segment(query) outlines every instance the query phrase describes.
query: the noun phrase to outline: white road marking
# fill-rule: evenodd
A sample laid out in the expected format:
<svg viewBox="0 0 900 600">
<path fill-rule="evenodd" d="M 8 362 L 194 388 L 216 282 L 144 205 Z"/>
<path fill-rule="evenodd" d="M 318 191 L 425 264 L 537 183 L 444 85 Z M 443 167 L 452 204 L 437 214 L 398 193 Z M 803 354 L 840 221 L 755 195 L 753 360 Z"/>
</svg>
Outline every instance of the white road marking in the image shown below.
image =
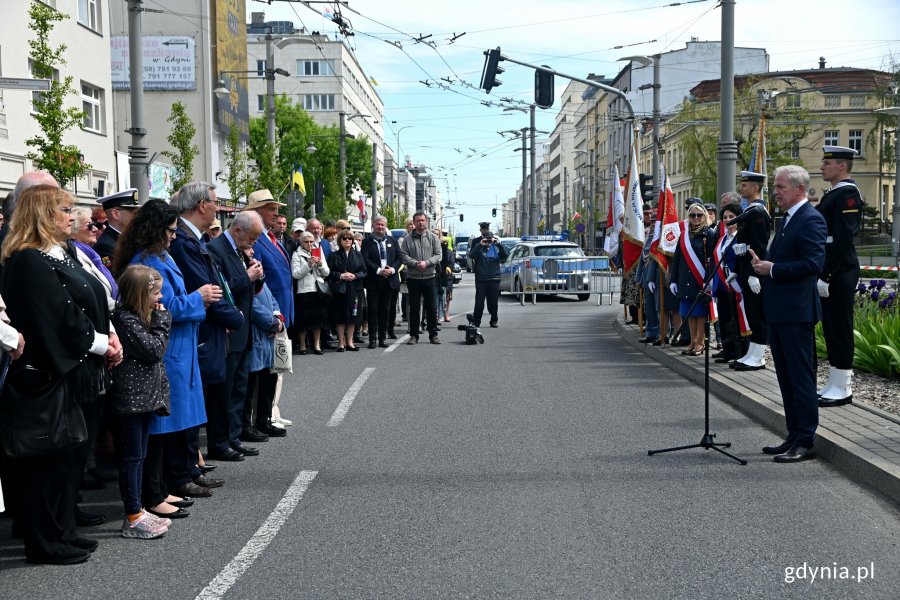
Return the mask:
<svg viewBox="0 0 900 600">
<path fill-rule="evenodd" d="M 399 345 L 404 344 L 410 338 L 409 334 L 405 334 L 388 347 L 388 348 L 383 351 L 387 353 L 394 351 Z"/>
<path fill-rule="evenodd" d="M 369 367 L 365 369 L 351 386 L 334 412 L 327 424 L 328 427 L 334 427 L 340 424 L 348 412 L 355 398 L 368 378 L 375 369 L 374 367 Z"/>
<path fill-rule="evenodd" d="M 197 596 L 195 600 L 220 600 L 247 570 L 266 548 L 295 509 L 318 472 L 314 471 L 301 471 L 278 504 L 269 516 L 238 554 Z"/>
</svg>

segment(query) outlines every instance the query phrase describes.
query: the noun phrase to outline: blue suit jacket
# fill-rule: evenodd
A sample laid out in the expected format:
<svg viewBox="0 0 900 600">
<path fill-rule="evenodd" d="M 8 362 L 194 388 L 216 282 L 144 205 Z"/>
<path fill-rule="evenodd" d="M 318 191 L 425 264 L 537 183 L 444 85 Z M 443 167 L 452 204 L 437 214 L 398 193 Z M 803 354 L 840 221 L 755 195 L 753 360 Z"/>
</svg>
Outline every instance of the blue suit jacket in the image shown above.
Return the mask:
<svg viewBox="0 0 900 600">
<path fill-rule="evenodd" d="M 762 297 L 764 314 L 768 323 L 815 323 L 821 319 L 821 308 L 816 286 L 817 279 L 824 266 L 827 229 L 825 221 L 815 208 L 807 202 L 798 208 L 785 227 L 780 225 L 769 247 L 766 260 L 773 262 L 772 276 L 762 279 L 763 290 Z"/>
<path fill-rule="evenodd" d="M 198 340 L 198 357 L 204 385 L 224 382 L 226 373 L 225 362 L 227 347 L 225 330 L 239 330 L 245 321 L 240 311 L 228 301 L 223 288 L 223 299 L 207 307 L 205 320 L 200 324 Z M 207 284 L 213 284 L 222 287 L 225 281 L 214 262 L 204 242 L 199 238 L 179 219 L 176 239 L 172 241 L 169 252 L 183 275 L 185 288 L 190 291 L 194 291 Z"/>
<path fill-rule="evenodd" d="M 254 284 L 248 277 L 244 263 L 235 250 L 224 232 L 206 244 L 209 252 L 226 281 L 230 289 L 235 305 L 244 316 L 244 321 L 240 328 L 232 330 L 228 333 L 228 352 L 242 352 L 247 349 L 250 341 L 250 318 L 255 290 Z"/>
<path fill-rule="evenodd" d="M 268 233 L 265 229 L 253 246 L 255 258 L 261 262 L 265 273 L 265 282 L 275 299 L 285 319 L 285 326 L 291 326 L 294 318 L 294 303 L 293 282 L 290 263 L 285 248 L 279 243 L 277 248 L 268 237 Z"/>
</svg>

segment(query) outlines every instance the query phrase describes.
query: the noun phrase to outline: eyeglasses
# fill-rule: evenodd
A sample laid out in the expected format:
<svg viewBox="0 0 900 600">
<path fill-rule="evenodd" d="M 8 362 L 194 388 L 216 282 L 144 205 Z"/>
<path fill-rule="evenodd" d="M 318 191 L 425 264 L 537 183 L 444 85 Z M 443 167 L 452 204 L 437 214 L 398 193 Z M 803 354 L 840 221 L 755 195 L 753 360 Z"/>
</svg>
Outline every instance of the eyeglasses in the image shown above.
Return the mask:
<svg viewBox="0 0 900 600">
<path fill-rule="evenodd" d="M 101 227 L 97 224 L 92 222 L 84 225 L 83 228 L 87 230 L 93 230 L 91 229 L 99 230 L 100 228 Z"/>
<path fill-rule="evenodd" d="M 350 237 L 344 237 L 340 238 L 340 241 L 354 241 L 354 238 Z"/>
<path fill-rule="evenodd" d="M 91 226 L 99 230 L 101 230 L 105 229 L 106 225 L 105 223 L 99 222 L 93 222 L 92 221 Z"/>
<path fill-rule="evenodd" d="M 168 233 L 170 236 L 175 235 L 176 235 L 178 230 L 177 227 L 167 227 L 166 229 Z"/>
</svg>

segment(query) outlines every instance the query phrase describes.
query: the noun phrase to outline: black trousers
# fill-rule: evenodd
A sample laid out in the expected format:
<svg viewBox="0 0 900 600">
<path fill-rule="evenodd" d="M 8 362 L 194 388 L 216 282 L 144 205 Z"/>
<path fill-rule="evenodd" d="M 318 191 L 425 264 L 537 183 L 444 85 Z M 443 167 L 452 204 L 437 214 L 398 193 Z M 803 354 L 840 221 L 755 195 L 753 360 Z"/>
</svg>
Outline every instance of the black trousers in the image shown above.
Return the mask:
<svg viewBox="0 0 900 600">
<path fill-rule="evenodd" d="M 391 289 L 391 294 L 389 302 L 388 331 L 388 333 L 393 334 L 396 321 L 398 300 L 400 296 L 400 292 L 399 288 Z"/>
<path fill-rule="evenodd" d="M 733 294 L 726 291 L 719 290 L 716 295 L 718 313 L 719 317 L 718 324 L 724 351 L 727 358 L 735 359 L 740 358 L 746 353 L 742 346 L 739 324 L 737 318 L 737 310 L 735 298 Z"/>
<path fill-rule="evenodd" d="M 271 373 L 269 369 L 264 369 L 249 374 L 249 384 L 248 389 L 252 392 L 255 387 L 256 391 L 256 415 L 255 422 L 258 429 L 267 428 L 271 426 L 272 410 L 278 378 L 278 373 Z"/>
<path fill-rule="evenodd" d="M 427 330 L 430 336 L 437 335 L 436 289 L 434 277 L 424 279 L 408 279 L 407 284 L 409 291 L 409 314 L 410 336 L 418 338 L 421 319 L 420 307 L 423 302 L 427 324 Z"/>
<path fill-rule="evenodd" d="M 148 439 L 147 450 L 143 465 L 141 493 L 143 506 L 152 507 L 162 503 L 168 495 L 168 489 L 163 477 L 163 457 L 165 445 L 162 435 L 150 435 Z"/>
<path fill-rule="evenodd" d="M 74 517 L 76 492 L 81 479 L 83 465 L 78 455 L 80 448 L 75 451 L 39 457 L 14 459 L 17 506 L 15 529 L 23 534 L 26 556 L 35 559 L 49 555 L 67 546 L 70 540 L 77 538 Z"/>
<path fill-rule="evenodd" d="M 756 294 L 751 291 L 747 282 L 742 279 L 740 283 L 743 293 L 745 311 L 751 332 L 749 339 L 750 342 L 764 345 L 768 344 L 769 338 L 767 324 L 763 314 L 762 305 L 762 294 Z"/>
<path fill-rule="evenodd" d="M 383 341 L 387 338 L 388 326 L 391 313 L 390 307 L 394 291 L 390 286 L 387 279 L 376 275 L 376 279 L 367 286 L 368 319 L 369 323 L 369 340 Z M 396 307 L 393 312 L 396 313 Z"/>
<path fill-rule="evenodd" d="M 831 276 L 829 284 L 829 297 L 821 298 L 823 331 L 827 350 L 827 357 L 830 365 L 836 369 L 847 370 L 852 369 L 854 352 L 854 336 L 853 331 L 854 309 L 854 302 L 859 274 L 859 265 L 855 267 L 848 267 L 840 270 Z"/>
<path fill-rule="evenodd" d="M 496 280 L 480 281 L 476 280 L 475 285 L 475 305 L 473 311 L 473 320 L 476 325 L 480 327 L 485 303 L 487 303 L 487 308 L 491 318 L 490 322 L 495 324 L 498 320 L 498 301 L 500 290 L 500 281 Z"/>
<path fill-rule="evenodd" d="M 207 415 L 207 447 L 210 452 L 222 455 L 230 447 L 239 443 L 239 438 L 245 425 L 243 415 L 247 398 L 250 346 L 242 351 L 230 352 L 226 355 L 226 378 L 224 382 L 204 386 L 204 397 Z"/>
</svg>

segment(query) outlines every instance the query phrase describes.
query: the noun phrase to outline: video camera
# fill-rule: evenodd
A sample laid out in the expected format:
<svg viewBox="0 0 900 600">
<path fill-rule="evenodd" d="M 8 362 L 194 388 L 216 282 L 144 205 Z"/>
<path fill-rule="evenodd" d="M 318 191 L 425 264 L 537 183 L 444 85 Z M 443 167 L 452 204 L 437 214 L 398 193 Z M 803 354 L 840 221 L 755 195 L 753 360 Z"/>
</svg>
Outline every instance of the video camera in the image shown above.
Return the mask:
<svg viewBox="0 0 900 600">
<path fill-rule="evenodd" d="M 469 345 L 484 344 L 484 339 L 478 328 L 473 322 L 473 318 L 471 314 L 467 314 L 468 325 L 458 325 L 458 330 L 465 332 L 465 344 Z"/>
</svg>

